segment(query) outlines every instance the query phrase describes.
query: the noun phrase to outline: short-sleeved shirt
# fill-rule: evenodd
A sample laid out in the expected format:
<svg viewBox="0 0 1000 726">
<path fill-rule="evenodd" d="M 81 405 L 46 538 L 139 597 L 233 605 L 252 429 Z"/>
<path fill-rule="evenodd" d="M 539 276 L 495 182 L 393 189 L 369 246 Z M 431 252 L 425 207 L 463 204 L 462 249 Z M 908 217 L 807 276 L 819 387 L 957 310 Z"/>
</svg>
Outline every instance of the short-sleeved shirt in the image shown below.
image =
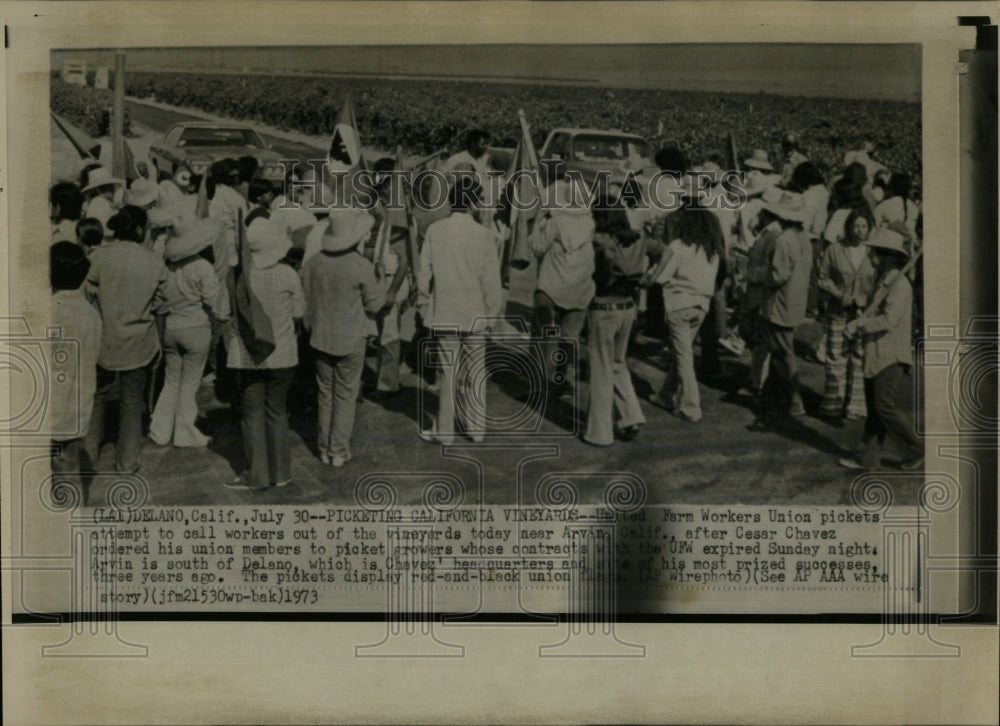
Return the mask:
<svg viewBox="0 0 1000 726">
<path fill-rule="evenodd" d="M 232 331 L 228 353 L 228 367 L 236 369 L 275 369 L 293 367 L 298 364 L 297 344 L 293 319 L 304 316 L 305 305 L 303 289 L 298 274 L 289 266 L 281 262 L 266 268 L 253 268 L 249 274 L 249 283 L 270 320 L 274 334 L 276 347 L 272 354 L 259 365 L 254 362 L 240 336 L 237 325 L 230 326 Z"/>
</svg>

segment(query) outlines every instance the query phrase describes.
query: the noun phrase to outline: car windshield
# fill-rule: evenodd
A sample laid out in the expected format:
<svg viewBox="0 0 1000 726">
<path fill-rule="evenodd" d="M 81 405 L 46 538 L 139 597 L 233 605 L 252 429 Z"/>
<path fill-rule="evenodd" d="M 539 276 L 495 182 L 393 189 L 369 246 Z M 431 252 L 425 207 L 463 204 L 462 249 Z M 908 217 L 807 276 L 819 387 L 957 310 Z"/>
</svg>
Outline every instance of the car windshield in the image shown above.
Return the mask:
<svg viewBox="0 0 1000 726">
<path fill-rule="evenodd" d="M 259 137 L 253 129 L 226 128 L 188 128 L 183 131 L 178 142 L 178 146 L 243 146 L 257 148 L 264 146 Z"/>
<path fill-rule="evenodd" d="M 646 159 L 649 155 L 649 146 L 641 140 L 625 137 L 589 135 L 581 135 L 574 138 L 574 155 L 577 161 L 622 161 L 634 154 Z"/>
</svg>

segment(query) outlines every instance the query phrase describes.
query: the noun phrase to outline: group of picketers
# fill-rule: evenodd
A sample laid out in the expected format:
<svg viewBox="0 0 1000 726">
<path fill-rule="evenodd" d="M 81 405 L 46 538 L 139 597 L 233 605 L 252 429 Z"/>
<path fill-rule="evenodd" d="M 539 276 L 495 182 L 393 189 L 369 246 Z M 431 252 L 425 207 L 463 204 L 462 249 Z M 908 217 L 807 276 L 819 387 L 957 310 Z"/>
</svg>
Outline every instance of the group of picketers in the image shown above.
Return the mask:
<svg viewBox="0 0 1000 726">
<path fill-rule="evenodd" d="M 247 466 L 228 487 L 257 490 L 292 483 L 288 399 L 296 380 L 315 390 L 317 456 L 338 468 L 350 462 L 357 401 L 373 347 L 372 398 L 394 396 L 419 341 L 429 339 L 436 366 L 420 380 L 437 391 L 437 414 L 420 436 L 439 443 L 488 438 L 486 389 L 495 324 L 503 321 L 514 246 L 520 244 L 536 262 L 521 274 L 534 275 L 535 336 L 554 329 L 581 352 L 576 377 L 546 357 L 547 394 L 558 397 L 577 378 L 587 409 L 584 442 L 598 447 L 636 438 L 646 420 L 626 362 L 641 312 L 647 329 L 663 330 L 668 362 L 665 383 L 648 401 L 692 425 L 702 417 L 697 375 L 718 373 L 720 350 L 750 358 L 749 375 L 739 392 L 757 400 L 759 428 L 779 426 L 806 413 L 799 391 L 794 332 L 808 317 L 822 319 L 826 335 L 815 353 L 826 366 L 826 383 L 818 415 L 836 419 L 865 418 L 862 447 L 840 460 L 850 468 L 876 467 L 891 453 L 904 468 L 919 468 L 923 459 L 903 391 L 912 359 L 914 284 L 920 278 L 921 217 L 906 174 L 881 167 L 869 146 L 852 153 L 829 180 L 790 134 L 777 170 L 760 149 L 744 160 L 735 185 L 714 156 L 691 167 L 682 149 L 670 146 L 656 152 L 654 170 L 628 159 L 607 184 L 582 194 L 576 179 L 552 165 L 536 192 L 540 205 L 516 222 L 508 186 L 498 199 L 485 200 L 478 182 L 488 176 L 487 134 L 473 130 L 463 151 L 440 163 L 446 203 L 434 209 L 391 201 L 390 175 L 374 175 L 377 196 L 367 208 L 321 203 L 336 196 L 309 164 L 282 184 L 259 177 L 254 158 L 221 160 L 200 177 L 181 166 L 167 179 L 116 180 L 102 165 L 86 164 L 77 180 L 57 182 L 50 190 L 52 319 L 77 364 L 50 397 L 54 473 L 84 488 L 107 438 L 116 431 L 114 469 L 138 472 L 145 433 L 153 446 L 206 447 L 213 442 L 197 425 L 199 410 L 231 407 L 240 422 Z M 415 340 L 401 344 L 406 309 L 416 309 Z M 670 210 L 649 202 L 664 189 L 678 201 Z M 106 412 L 117 396 L 118 420 L 114 431 L 105 426 Z M 199 406 L 196 394 L 210 383 L 217 392 Z M 374 163 L 376 173 L 394 168 L 393 158 Z"/>
</svg>

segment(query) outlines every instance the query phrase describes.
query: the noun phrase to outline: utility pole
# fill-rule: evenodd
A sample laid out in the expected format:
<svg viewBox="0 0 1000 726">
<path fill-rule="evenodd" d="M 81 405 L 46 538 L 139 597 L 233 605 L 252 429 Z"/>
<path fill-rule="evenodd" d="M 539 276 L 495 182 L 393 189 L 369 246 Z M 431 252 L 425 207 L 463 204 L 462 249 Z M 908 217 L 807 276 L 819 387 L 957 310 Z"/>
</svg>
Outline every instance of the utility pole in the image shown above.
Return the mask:
<svg viewBox="0 0 1000 726">
<path fill-rule="evenodd" d="M 125 86 L 125 52 L 118 50 L 115 57 L 114 96 L 112 118 L 112 176 L 122 179 L 126 177 L 126 165 L 124 141 L 124 114 L 125 108 L 124 104 Z"/>
</svg>

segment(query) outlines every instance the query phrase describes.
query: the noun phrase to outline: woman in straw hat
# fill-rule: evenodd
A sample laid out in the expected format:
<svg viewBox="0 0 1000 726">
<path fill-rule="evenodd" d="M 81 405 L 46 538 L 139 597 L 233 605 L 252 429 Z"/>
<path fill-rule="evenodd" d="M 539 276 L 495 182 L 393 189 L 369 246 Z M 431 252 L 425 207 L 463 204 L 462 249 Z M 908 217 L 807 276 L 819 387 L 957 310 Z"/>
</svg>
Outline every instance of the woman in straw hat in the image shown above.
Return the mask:
<svg viewBox="0 0 1000 726">
<path fill-rule="evenodd" d="M 875 286 L 876 296 L 881 289 L 887 291 L 871 317 L 862 316 L 846 324 L 845 335 L 861 335 L 864 347 L 864 388 L 867 413 L 861 450 L 838 461 L 841 466 L 854 469 L 877 469 L 887 445 L 902 457 L 902 468 L 909 470 L 919 469 L 923 462 L 922 442 L 916 435 L 909 409 L 901 400 L 901 391 L 912 391 L 908 378 L 913 359 L 911 347 L 912 333 L 912 288 L 909 280 L 901 271 L 908 258 L 903 235 L 886 228 L 877 228 L 864 242 L 875 254 L 879 279 Z"/>
<path fill-rule="evenodd" d="M 225 231 L 222 221 L 206 218 L 192 223 L 166 242 L 165 252 L 168 274 L 165 290 L 165 301 L 157 313 L 165 317 L 164 330 L 165 381 L 153 413 L 149 433 L 150 440 L 159 445 L 196 448 L 208 446 L 212 439 L 199 431 L 195 425 L 198 410 L 196 396 L 209 352 L 211 336 L 210 311 L 219 321 L 228 318 L 228 296 L 220 294 L 221 287 L 206 253 Z"/>
<path fill-rule="evenodd" d="M 864 244 L 874 226 L 873 218 L 865 205 L 851 212 L 846 220 L 844 237 L 828 246 L 820 261 L 816 287 L 826 295 L 824 335 L 825 343 L 825 391 L 820 410 L 822 415 L 832 418 L 862 419 L 865 415 L 861 370 L 863 353 L 860 342 L 844 334 L 846 326 L 855 319 L 866 304 L 874 285 L 876 272 L 869 255 L 869 248 Z M 846 388 L 850 379 L 851 389 Z"/>
<path fill-rule="evenodd" d="M 381 309 L 385 303 L 385 290 L 376 280 L 373 265 L 361 252 L 360 247 L 369 236 L 374 222 L 372 215 L 362 210 L 349 209 L 332 213 L 322 239 L 321 250 L 309 259 L 302 272 L 306 301 L 304 325 L 309 334 L 309 343 L 315 354 L 318 395 L 318 446 L 321 462 L 339 468 L 351 460 L 350 441 L 354 426 L 356 404 L 364 368 L 368 317 Z"/>
<path fill-rule="evenodd" d="M 253 222 L 246 230 L 246 242 L 249 252 L 249 268 L 242 271 L 269 321 L 275 349 L 263 360 L 256 362 L 237 327 L 233 326 L 227 348 L 227 366 L 237 372 L 239 381 L 244 449 L 249 469 L 225 485 L 231 489 L 264 489 L 270 486 L 285 486 L 291 482 L 291 433 L 289 428 L 287 406 L 289 392 L 299 360 L 295 324 L 304 314 L 304 296 L 299 276 L 292 267 L 282 262 L 292 244 L 280 226 L 263 217 Z"/>
</svg>

